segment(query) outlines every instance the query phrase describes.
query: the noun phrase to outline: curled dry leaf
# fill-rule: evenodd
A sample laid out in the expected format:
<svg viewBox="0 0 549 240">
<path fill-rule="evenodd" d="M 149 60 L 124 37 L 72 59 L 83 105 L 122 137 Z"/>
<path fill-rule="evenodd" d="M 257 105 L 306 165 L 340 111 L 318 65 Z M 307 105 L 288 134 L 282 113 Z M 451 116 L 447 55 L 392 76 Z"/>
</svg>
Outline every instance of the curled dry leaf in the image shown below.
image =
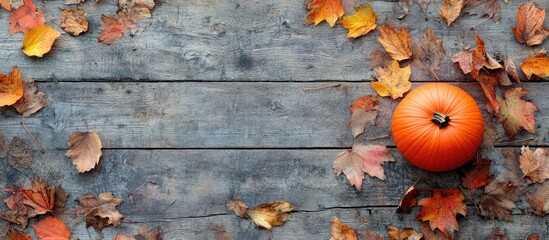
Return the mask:
<svg viewBox="0 0 549 240">
<path fill-rule="evenodd" d="M 414 187 L 417 182 L 408 188 L 400 202 L 397 208 L 396 212 L 399 213 L 410 213 L 413 207 L 418 205 L 417 204 L 417 198 L 419 195 L 419 191 Z"/>
<path fill-rule="evenodd" d="M 533 153 L 529 148 L 523 146 L 521 149 L 520 164 L 520 168 L 524 174 L 525 177 L 527 177 L 534 182 L 542 183 L 549 178 L 549 148 L 537 148 Z"/>
<path fill-rule="evenodd" d="M 50 51 L 55 41 L 61 34 L 61 33 L 57 31 L 48 25 L 42 25 L 37 27 L 30 29 L 26 32 L 23 41 L 23 46 L 22 51 L 28 56 L 32 56 L 41 57 Z"/>
<path fill-rule="evenodd" d="M 238 216 L 242 218 L 248 218 L 247 212 L 249 208 L 248 207 L 246 204 L 240 201 L 236 200 L 232 200 L 227 203 L 227 208 L 232 211 Z"/>
<path fill-rule="evenodd" d="M 0 74 L 0 107 L 7 106 L 11 105 L 15 103 L 23 96 L 24 90 L 22 81 L 20 71 L 18 67 L 13 67 L 12 71 L 8 75 Z"/>
<path fill-rule="evenodd" d="M 390 240 L 420 240 L 423 236 L 423 234 L 417 232 L 412 228 L 403 228 L 401 233 L 398 228 L 394 226 L 391 226 L 387 227 L 387 232 Z"/>
<path fill-rule="evenodd" d="M 62 219 L 54 216 L 48 216 L 37 223 L 37 224 L 33 225 L 36 234 L 40 240 L 69 240 L 71 235 L 69 230 Z"/>
<path fill-rule="evenodd" d="M 104 14 L 101 18 L 104 24 L 100 26 L 101 32 L 98 38 L 97 38 L 99 42 L 102 42 L 109 45 L 117 41 L 128 31 L 133 35 L 137 30 L 137 25 L 133 23 L 125 13 L 119 12 L 118 14 L 119 18 L 104 16 Z"/>
<path fill-rule="evenodd" d="M 505 92 L 504 98 L 497 96 L 497 102 L 500 107 L 500 110 L 497 114 L 497 119 L 503 126 L 506 134 L 511 140 L 522 128 L 533 134 L 535 134 L 535 119 L 534 112 L 539 111 L 536 105 L 528 101 L 521 99 L 530 92 L 519 87 L 516 88 L 510 89 Z"/>
<path fill-rule="evenodd" d="M 31 181 L 31 189 L 21 189 L 22 194 L 24 198 L 23 203 L 27 205 L 32 207 L 37 214 L 44 214 L 51 211 L 55 205 L 55 186 L 48 186 L 46 181 L 39 179 L 35 179 Z"/>
<path fill-rule="evenodd" d="M 475 189 L 483 186 L 487 184 L 492 180 L 493 176 L 490 175 L 490 167 L 492 160 L 484 159 L 480 153 L 477 153 L 476 160 L 473 164 L 466 168 L 461 171 L 461 182 L 464 187 L 468 189 Z"/>
<path fill-rule="evenodd" d="M 380 26 L 379 29 L 381 36 L 376 39 L 382 44 L 385 49 L 391 56 L 395 60 L 400 61 L 411 58 L 412 54 L 412 37 L 408 33 L 408 29 L 404 27 L 402 28 L 397 28 L 391 25 L 387 25 L 383 26 Z"/>
<path fill-rule="evenodd" d="M 331 224 L 331 236 L 330 240 L 358 240 L 358 236 L 356 232 L 348 225 L 344 224 L 336 217 L 334 217 Z"/>
<path fill-rule="evenodd" d="M 362 183 L 365 173 L 373 177 L 376 177 L 382 180 L 385 179 L 384 171 L 381 165 L 387 161 L 395 161 L 389 150 L 385 146 L 375 145 L 370 145 L 366 146 L 362 144 L 355 144 L 351 150 L 346 150 L 337 155 L 333 165 L 337 177 L 343 172 L 347 177 L 349 183 L 359 191 L 361 191 Z"/>
<path fill-rule="evenodd" d="M 501 7 L 498 0 L 465 0 L 464 9 L 463 7 L 463 12 L 467 13 L 470 15 L 478 15 L 479 17 L 488 16 L 488 18 L 492 18 L 495 21 L 499 21 L 501 12 Z"/>
<path fill-rule="evenodd" d="M 78 199 L 78 203 L 81 207 L 76 210 L 77 215 L 83 215 L 86 223 L 86 227 L 93 226 L 97 231 L 101 231 L 105 227 L 111 225 L 115 226 L 119 226 L 121 222 L 123 215 L 118 212 L 116 206 L 120 205 L 123 201 L 119 198 L 115 198 L 110 192 L 99 193 L 98 198 L 91 195 L 86 195 L 82 196 Z"/>
<path fill-rule="evenodd" d="M 134 22 L 143 19 L 151 17 L 151 12 L 155 6 L 154 0 L 118 0 L 118 5 L 119 11 L 124 13 Z"/>
<path fill-rule="evenodd" d="M 411 69 L 409 65 L 400 69 L 399 63 L 397 61 L 393 61 L 391 65 L 387 66 L 386 68 L 378 67 L 374 68 L 374 77 L 379 81 L 375 82 L 371 82 L 372 88 L 381 96 L 391 96 L 394 100 L 400 97 L 411 88 L 411 82 L 409 81 L 411 73 Z"/>
<path fill-rule="evenodd" d="M 71 158 L 73 163 L 77 169 L 80 173 L 86 172 L 94 168 L 99 162 L 102 154 L 101 150 L 102 146 L 101 141 L 98 134 L 94 132 L 82 132 L 76 131 L 70 135 L 69 140 L 69 149 L 66 154 L 66 156 Z"/>
<path fill-rule="evenodd" d="M 463 9 L 464 5 L 464 0 L 442 0 L 442 4 L 439 13 L 442 18 L 446 21 L 448 26 L 450 26 L 461 14 L 461 10 Z"/>
<path fill-rule="evenodd" d="M 489 235 L 484 238 L 486 240 L 509 240 L 509 238 L 505 232 L 496 227 L 491 231 Z"/>
<path fill-rule="evenodd" d="M 44 92 L 37 92 L 37 87 L 35 82 L 31 81 L 23 81 L 24 93 L 23 97 L 19 99 L 16 103 L 12 105 L 19 113 L 26 117 L 30 116 L 49 104 L 48 100 L 45 96 Z"/>
<path fill-rule="evenodd" d="M 77 36 L 84 32 L 88 32 L 88 24 L 89 26 L 88 20 L 85 15 L 84 9 L 75 8 L 73 9 L 62 9 L 61 28 L 66 32 L 73 36 Z"/>
<path fill-rule="evenodd" d="M 355 15 L 350 16 L 346 16 L 342 18 L 339 22 L 341 26 L 349 31 L 346 37 L 349 38 L 356 38 L 364 35 L 376 28 L 376 24 L 377 18 L 375 13 L 370 4 L 366 4 L 356 7 Z"/>
<path fill-rule="evenodd" d="M 418 205 L 422 206 L 421 211 L 417 217 L 418 220 L 425 221 L 429 221 L 431 229 L 439 229 L 444 234 L 448 236 L 452 236 L 454 232 L 460 229 L 456 218 L 458 213 L 465 216 L 467 212 L 467 207 L 464 200 L 464 194 L 458 189 L 446 188 L 444 189 L 437 189 L 433 190 L 433 195 L 429 198 L 424 198 L 419 200 Z"/>
<path fill-rule="evenodd" d="M 512 29 L 518 41 L 523 44 L 527 44 L 528 46 L 532 46 L 541 44 L 544 39 L 549 35 L 549 31 L 543 27 L 543 23 L 545 18 L 545 9 L 537 8 L 533 2 L 527 2 L 520 5 L 517 14 L 517 25 Z"/>
<path fill-rule="evenodd" d="M 517 208 L 515 202 L 518 200 L 522 190 L 514 185 L 510 182 L 506 182 L 492 181 L 485 188 L 485 194 L 481 197 L 479 207 L 480 205 L 481 215 L 484 216 L 491 217 L 495 217 L 501 220 L 511 221 L 512 217 L 511 212 L 513 208 Z"/>
<path fill-rule="evenodd" d="M 368 124 L 374 125 L 376 119 L 379 107 L 379 101 L 378 96 L 363 96 L 353 102 L 350 106 L 351 113 L 352 113 L 348 124 L 351 130 L 353 137 L 356 137 L 364 132 L 365 126 Z"/>
<path fill-rule="evenodd" d="M 483 68 L 494 70 L 492 69 L 500 69 L 504 67 L 500 64 L 487 53 L 485 49 L 485 44 L 481 37 L 477 33 L 476 38 L 477 48 L 473 49 L 472 53 L 472 57 L 473 69 L 475 70 L 479 70 Z"/>
<path fill-rule="evenodd" d="M 30 29 L 35 28 L 42 25 L 46 22 L 45 18 L 42 12 L 38 10 L 32 0 L 23 0 L 23 5 L 16 8 L 12 6 L 13 9 L 10 13 L 9 21 L 10 25 L 9 27 L 9 31 L 12 35 L 17 32 L 25 32 Z"/>
<path fill-rule="evenodd" d="M 314 23 L 316 25 L 325 20 L 332 28 L 340 17 L 341 17 L 346 13 L 340 0 L 315 0 L 309 3 L 307 7 L 310 11 L 307 15 L 305 24 L 310 24 Z"/>
<path fill-rule="evenodd" d="M 542 185 L 537 187 L 535 191 L 526 193 L 526 199 L 527 199 L 532 211 L 536 214 L 542 216 L 546 216 L 549 212 L 549 182 L 546 182 Z"/>
<path fill-rule="evenodd" d="M 516 82 L 520 83 L 520 78 L 519 80 L 517 69 L 515 64 L 512 59 L 511 59 L 508 55 L 504 61 L 504 66 L 505 70 L 509 76 L 511 76 Z"/>
<path fill-rule="evenodd" d="M 10 235 L 9 236 L 9 240 L 32 240 L 32 237 L 23 232 L 16 231 L 12 231 Z"/>
<path fill-rule="evenodd" d="M 520 67 L 521 67 L 522 72 L 526 75 L 527 79 L 530 80 L 534 77 L 535 78 L 549 79 L 549 58 L 547 58 L 546 54 L 547 53 L 543 52 L 542 53 L 530 57 L 523 62 Z"/>
<path fill-rule="evenodd" d="M 265 228 L 270 230 L 274 226 L 279 226 L 283 224 L 291 218 L 289 212 L 293 210 L 293 205 L 286 201 L 277 201 L 269 203 L 262 204 L 250 209 L 243 202 L 236 200 L 232 200 L 227 205 L 228 209 L 233 211 L 238 216 L 242 218 L 251 218 L 257 226 Z"/>
</svg>

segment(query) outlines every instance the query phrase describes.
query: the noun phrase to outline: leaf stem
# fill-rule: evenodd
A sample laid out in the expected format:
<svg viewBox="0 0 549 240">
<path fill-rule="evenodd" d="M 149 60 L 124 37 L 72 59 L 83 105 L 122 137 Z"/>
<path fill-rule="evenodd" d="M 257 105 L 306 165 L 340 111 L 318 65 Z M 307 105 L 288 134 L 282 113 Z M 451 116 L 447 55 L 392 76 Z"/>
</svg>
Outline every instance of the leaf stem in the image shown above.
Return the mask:
<svg viewBox="0 0 549 240">
<path fill-rule="evenodd" d="M 24 123 L 22 120 L 21 122 L 20 122 L 24 129 L 31 138 L 36 145 L 40 148 L 40 152 L 41 154 L 45 154 L 45 150 L 44 149 L 38 140 L 30 131 Z"/>
</svg>

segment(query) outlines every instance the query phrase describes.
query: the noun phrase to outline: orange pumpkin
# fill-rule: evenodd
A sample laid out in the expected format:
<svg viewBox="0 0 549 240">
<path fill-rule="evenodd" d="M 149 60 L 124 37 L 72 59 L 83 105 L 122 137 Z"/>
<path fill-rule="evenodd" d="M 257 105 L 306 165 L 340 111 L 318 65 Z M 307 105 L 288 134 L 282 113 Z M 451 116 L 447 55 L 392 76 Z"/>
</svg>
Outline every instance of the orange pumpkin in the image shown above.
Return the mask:
<svg viewBox="0 0 549 240">
<path fill-rule="evenodd" d="M 460 88 L 446 83 L 429 83 L 416 88 L 403 99 L 394 111 L 391 126 L 393 137 L 397 148 L 408 161 L 421 169 L 438 172 L 450 170 L 460 167 L 472 159 L 482 142 L 484 127 L 481 111 L 473 98 Z"/>
</svg>

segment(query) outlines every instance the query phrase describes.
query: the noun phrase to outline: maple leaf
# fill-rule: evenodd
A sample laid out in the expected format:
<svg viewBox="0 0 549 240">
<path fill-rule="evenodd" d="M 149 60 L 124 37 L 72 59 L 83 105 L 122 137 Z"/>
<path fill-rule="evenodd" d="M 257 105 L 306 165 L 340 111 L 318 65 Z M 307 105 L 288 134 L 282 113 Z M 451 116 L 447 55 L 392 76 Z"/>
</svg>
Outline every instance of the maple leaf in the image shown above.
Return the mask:
<svg viewBox="0 0 549 240">
<path fill-rule="evenodd" d="M 499 0 L 466 0 L 464 5 L 463 12 L 469 13 L 469 15 L 479 15 L 479 17 L 488 16 L 488 18 L 492 18 L 495 22 L 496 21 L 500 19 L 501 7 L 499 4 Z"/>
<path fill-rule="evenodd" d="M 504 231 L 502 231 L 497 227 L 496 227 L 489 233 L 490 234 L 483 239 L 488 240 L 509 240 L 508 236 L 507 235 Z"/>
<path fill-rule="evenodd" d="M 374 125 L 377 114 L 379 107 L 379 101 L 378 96 L 364 96 L 354 101 L 350 106 L 350 109 L 352 113 L 348 124 L 351 130 L 353 137 L 355 137 L 363 133 L 366 125 L 370 124 Z"/>
<path fill-rule="evenodd" d="M 48 25 L 42 25 L 37 27 L 30 29 L 26 32 L 23 41 L 23 46 L 22 51 L 28 56 L 32 56 L 41 57 L 50 51 L 52 46 L 55 41 L 61 34 L 50 26 Z"/>
<path fill-rule="evenodd" d="M 381 96 L 391 96 L 394 100 L 400 97 L 411 88 L 411 83 L 409 80 L 411 73 L 411 69 L 409 65 L 403 68 L 399 68 L 399 64 L 395 59 L 390 65 L 385 68 L 379 67 L 374 68 L 374 76 L 379 82 L 371 82 L 372 88 Z"/>
<path fill-rule="evenodd" d="M 521 149 L 520 164 L 520 168 L 524 174 L 525 177 L 527 177 L 534 182 L 542 183 L 549 178 L 549 148 L 537 148 L 533 153 L 529 148 L 523 146 Z"/>
<path fill-rule="evenodd" d="M 412 228 L 403 228 L 402 232 L 400 232 L 398 228 L 394 226 L 388 226 L 387 228 L 387 232 L 389 236 L 389 239 L 394 240 L 419 240 L 424 236 L 420 233 L 418 233 Z"/>
<path fill-rule="evenodd" d="M 413 63 L 421 69 L 428 69 L 434 76 L 434 71 L 438 70 L 440 63 L 444 58 L 446 53 L 442 45 L 443 44 L 442 40 L 438 40 L 434 34 L 429 27 L 428 27 L 424 35 L 419 44 L 413 44 L 412 46 L 414 59 Z M 420 62 L 422 64 L 416 64 Z"/>
<path fill-rule="evenodd" d="M 24 93 L 23 97 L 19 99 L 16 103 L 12 105 L 19 113 L 26 117 L 30 116 L 34 113 L 38 111 L 49 104 L 49 103 L 43 92 L 37 92 L 37 87 L 35 82 L 31 81 L 23 81 Z"/>
<path fill-rule="evenodd" d="M 70 135 L 69 140 L 69 149 L 66 154 L 66 156 L 71 158 L 79 173 L 86 172 L 94 168 L 99 162 L 100 158 L 102 154 L 101 150 L 102 146 L 101 141 L 97 133 L 93 132 L 84 132 L 76 131 Z"/>
<path fill-rule="evenodd" d="M 97 38 L 99 42 L 102 42 L 109 45 L 117 41 L 128 31 L 133 35 L 137 30 L 137 26 L 131 21 L 127 15 L 122 12 L 117 13 L 120 18 L 110 17 L 103 15 L 101 18 L 104 24 L 100 26 L 101 32 L 98 38 Z"/>
<path fill-rule="evenodd" d="M 451 234 L 447 235 L 443 233 L 438 229 L 431 229 L 430 225 L 427 223 L 423 222 L 420 226 L 421 232 L 423 235 L 424 239 L 433 240 L 450 240 L 455 239 L 454 233 L 449 233 Z"/>
<path fill-rule="evenodd" d="M 444 189 L 437 189 L 433 190 L 433 195 L 429 198 L 424 198 L 419 200 L 418 205 L 422 206 L 421 211 L 417 217 L 418 220 L 425 221 L 429 221 L 430 226 L 433 230 L 438 228 L 441 232 L 448 236 L 453 234 L 453 232 L 459 230 L 459 228 L 456 216 L 458 214 L 465 216 L 467 212 L 467 207 L 464 200 L 464 194 L 458 189 L 446 188 Z"/>
<path fill-rule="evenodd" d="M 48 216 L 40 221 L 36 224 L 32 225 L 35 231 L 37 236 L 42 240 L 69 240 L 71 235 L 69 230 L 62 219 L 54 216 Z"/>
<path fill-rule="evenodd" d="M 382 180 L 385 179 L 384 171 L 381 165 L 387 161 L 395 161 L 389 150 L 385 146 L 375 145 L 370 145 L 366 146 L 362 144 L 355 144 L 351 150 L 346 150 L 337 155 L 333 165 L 337 177 L 343 172 L 347 177 L 349 183 L 359 191 L 361 191 L 362 183 L 365 173 L 373 177 L 376 177 Z"/>
<path fill-rule="evenodd" d="M 105 227 L 109 225 L 118 226 L 120 225 L 123 215 L 118 212 L 116 206 L 120 205 L 123 201 L 120 199 L 116 198 L 109 192 L 99 193 L 98 198 L 91 195 L 86 195 L 82 196 L 78 199 L 78 203 L 81 207 L 76 210 L 77 215 L 83 215 L 85 219 L 86 223 L 86 227 L 93 226 L 97 231 L 101 231 Z"/>
<path fill-rule="evenodd" d="M 377 17 L 370 4 L 365 4 L 357 7 L 356 8 L 355 14 L 351 16 L 346 16 L 342 18 L 339 22 L 341 26 L 349 31 L 346 36 L 348 38 L 356 38 L 364 35 L 376 28 L 376 23 Z"/>
<path fill-rule="evenodd" d="M 505 70 L 515 81 L 520 83 L 520 78 L 519 80 L 517 69 L 515 64 L 512 59 L 511 59 L 508 55 L 504 61 L 504 66 Z"/>
<path fill-rule="evenodd" d="M 481 37 L 477 33 L 476 38 L 477 48 L 473 49 L 472 54 L 472 59 L 473 69 L 475 70 L 479 70 L 483 68 L 490 69 L 499 69 L 504 67 L 495 60 L 486 52 L 485 48 L 485 44 Z"/>
<path fill-rule="evenodd" d="M 477 153 L 476 160 L 473 164 L 466 168 L 461 171 L 462 175 L 461 180 L 463 186 L 468 189 L 475 189 L 483 186 L 487 184 L 492 180 L 493 176 L 490 175 L 490 167 L 492 160 L 484 159 L 480 153 Z"/>
<path fill-rule="evenodd" d="M 9 31 L 12 35 L 17 32 L 25 32 L 30 29 L 37 27 L 45 23 L 45 18 L 42 12 L 38 10 L 32 0 L 23 0 L 23 5 L 10 12 L 9 22 L 10 24 Z"/>
<path fill-rule="evenodd" d="M 54 195 L 55 191 L 54 186 L 48 186 L 46 181 L 37 178 L 31 181 L 31 189 L 21 189 L 24 198 L 23 203 L 27 205 L 32 207 L 37 214 L 44 214 L 51 211 L 53 209 L 55 201 Z"/>
<path fill-rule="evenodd" d="M 20 71 L 18 67 L 13 67 L 11 72 L 8 75 L 0 74 L 0 107 L 4 106 L 8 106 L 13 104 L 17 102 L 23 95 L 24 91 Z"/>
<path fill-rule="evenodd" d="M 356 232 L 348 225 L 344 224 L 336 217 L 334 217 L 331 224 L 331 236 L 330 240 L 358 240 L 358 236 Z"/>
<path fill-rule="evenodd" d="M 310 3 L 307 7 L 310 11 L 307 15 L 305 24 L 310 24 L 314 23 L 316 25 L 325 20 L 332 27 L 334 26 L 339 17 L 343 16 L 346 13 L 340 0 L 315 0 Z"/>
<path fill-rule="evenodd" d="M 230 210 L 234 211 L 236 215 L 242 218 L 251 218 L 257 226 L 265 228 L 270 230 L 274 226 L 278 226 L 282 225 L 291 218 L 289 212 L 293 210 L 293 205 L 286 201 L 277 201 L 269 203 L 265 203 L 257 206 L 251 209 L 249 209 L 243 202 L 235 200 L 236 201 L 231 201 L 226 205 Z"/>
<path fill-rule="evenodd" d="M 541 52 L 540 54 L 532 56 L 525 60 L 520 66 L 522 71 L 526 76 L 529 81 L 533 76 L 540 78 L 547 79 L 549 79 L 549 58 L 546 57 L 546 53 L 545 52 Z"/>
<path fill-rule="evenodd" d="M 118 0 L 118 11 L 125 13 L 133 22 L 143 19 L 151 17 L 151 12 L 155 6 L 154 0 Z"/>
<path fill-rule="evenodd" d="M 88 32 L 88 24 L 89 26 L 88 20 L 85 16 L 84 9 L 75 8 L 73 9 L 62 9 L 61 28 L 66 32 L 73 36 L 77 36 L 84 32 Z"/>
<path fill-rule="evenodd" d="M 404 27 L 402 28 L 396 28 L 390 24 L 385 26 L 380 26 L 379 29 L 381 36 L 377 38 L 378 40 L 393 59 L 399 61 L 411 58 L 412 54 L 412 50 L 411 48 L 412 42 L 412 38 L 408 33 L 408 29 Z"/>
<path fill-rule="evenodd" d="M 535 191 L 526 193 L 526 198 L 531 207 L 532 211 L 536 214 L 542 216 L 546 216 L 549 212 L 549 182 L 548 184 L 547 182 L 542 185 L 537 187 Z"/>
<path fill-rule="evenodd" d="M 511 210 L 516 207 L 515 203 L 519 198 L 521 189 L 515 186 L 509 182 L 503 182 L 493 181 L 485 186 L 485 194 L 481 197 L 479 207 L 480 205 L 481 215 L 483 216 L 492 217 L 496 217 L 501 220 L 511 221 L 512 219 Z"/>
<path fill-rule="evenodd" d="M 442 0 L 442 4 L 440 9 L 439 12 L 440 16 L 446 21 L 448 26 L 450 26 L 461 14 L 461 10 L 463 9 L 464 5 L 464 0 Z"/>
<path fill-rule="evenodd" d="M 12 231 L 9 237 L 9 240 L 32 240 L 32 237 L 23 232 L 16 231 Z"/>
<path fill-rule="evenodd" d="M 527 2 L 520 5 L 517 14 L 517 25 L 512 29 L 518 41 L 523 44 L 525 43 L 530 46 L 541 44 L 544 39 L 549 35 L 549 30 L 543 28 L 543 24 L 545 16 L 545 9 L 537 8 L 533 2 Z"/>
<path fill-rule="evenodd" d="M 132 236 L 128 236 L 120 235 L 116 234 L 114 237 L 114 240 L 159 240 L 163 239 L 163 230 L 159 227 L 149 228 L 148 226 L 144 225 L 140 227 L 139 232 L 137 235 Z"/>
<path fill-rule="evenodd" d="M 510 89 L 505 92 L 504 99 L 498 96 L 497 100 L 500 110 L 497 115 L 498 122 L 502 123 L 506 134 L 511 140 L 523 128 L 535 135 L 535 121 L 534 112 L 538 111 L 538 108 L 531 102 L 520 99 L 530 92 L 519 87 L 517 88 Z"/>
<path fill-rule="evenodd" d="M 366 229 L 364 232 L 364 238 L 370 240 L 384 240 L 383 236 L 377 233 L 370 229 Z"/>
<path fill-rule="evenodd" d="M 408 188 L 401 200 L 397 208 L 396 212 L 399 213 L 410 213 L 413 207 L 418 205 L 417 204 L 417 198 L 419 194 L 419 191 L 414 187 L 417 182 Z"/>
</svg>

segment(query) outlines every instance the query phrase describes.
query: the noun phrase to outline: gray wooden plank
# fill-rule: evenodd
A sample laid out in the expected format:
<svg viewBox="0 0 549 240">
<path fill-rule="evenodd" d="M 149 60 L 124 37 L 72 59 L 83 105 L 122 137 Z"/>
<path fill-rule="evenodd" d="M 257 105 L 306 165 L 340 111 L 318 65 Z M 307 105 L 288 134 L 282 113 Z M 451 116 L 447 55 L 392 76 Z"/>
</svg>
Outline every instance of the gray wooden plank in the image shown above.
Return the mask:
<svg viewBox="0 0 549 240">
<path fill-rule="evenodd" d="M 76 38 L 64 33 L 58 40 L 51 53 L 41 59 L 27 57 L 21 52 L 22 34 L 8 35 L 8 14 L 4 14 L 0 21 L 0 40 L 3 44 L 0 53 L 0 72 L 7 72 L 14 66 L 20 66 L 24 76 L 43 81 L 92 81 L 98 79 L 121 80 L 190 80 L 305 81 L 328 80 L 360 81 L 373 78 L 370 66 L 372 52 L 382 46 L 376 41 L 377 32 L 355 40 L 345 39 L 346 30 L 340 27 L 329 28 L 325 22 L 317 26 L 304 26 L 307 11 L 302 1 L 275 0 L 271 1 L 210 0 L 200 1 L 174 0 L 158 2 L 151 19 L 140 22 L 141 29 L 134 38 L 126 37 L 111 46 L 97 42 L 101 15 L 116 15 L 116 1 L 102 2 L 94 6 L 92 2 L 85 4 L 90 22 L 90 32 Z M 487 43 L 487 49 L 490 53 L 504 57 L 508 54 L 513 57 L 517 65 L 534 52 L 528 47 L 524 47 L 517 42 L 511 30 L 516 23 L 516 12 L 521 1 L 511 1 L 507 4 L 503 4 L 500 22 L 484 21 L 476 16 L 462 16 L 449 28 L 439 17 L 438 10 L 440 3 L 430 4 L 427 19 L 416 3 L 403 21 L 396 20 L 403 13 L 397 1 L 372 1 L 372 5 L 378 16 L 378 23 L 382 24 L 388 20 L 408 25 L 415 42 L 420 40 L 428 25 L 443 42 L 448 57 L 442 64 L 439 76 L 442 80 L 457 81 L 468 80 L 448 58 L 467 46 L 474 46 L 474 32 L 480 33 Z M 46 18 L 58 24 L 63 1 L 49 1 L 38 5 L 46 14 Z M 414 80 L 430 81 L 435 79 L 427 74 L 413 75 Z M 536 1 L 538 7 L 549 9 L 549 1 Z M 549 40 L 534 49 L 549 48 Z M 545 26 L 549 26 L 549 20 L 545 19 Z"/>
<path fill-rule="evenodd" d="M 22 117 L 11 108 L 7 107 L 0 109 L 0 131 L 9 138 L 14 136 L 27 137 L 19 122 L 23 121 L 47 149 L 66 149 L 68 136 L 74 131 L 98 131 L 105 148 L 320 148 L 349 147 L 354 143 L 347 124 L 350 113 L 348 106 L 362 95 L 375 94 L 368 83 L 204 83 L 180 82 L 176 83 L 42 83 L 38 86 L 45 91 L 52 104 L 29 118 Z M 524 88 L 532 92 L 527 96 L 541 109 L 536 115 L 537 135 L 532 136 L 524 131 L 515 139 L 519 140 L 535 137 L 531 142 L 498 142 L 497 145 L 549 145 L 549 102 L 545 93 L 549 92 L 549 85 L 545 83 L 525 83 Z M 369 127 L 363 139 L 390 135 L 390 121 L 394 107 L 398 104 L 382 98 L 377 127 Z M 479 85 L 475 83 L 461 83 L 456 84 L 469 92 L 484 110 L 486 100 Z M 391 136 L 367 142 L 394 146 Z M 413 87 L 420 85 L 414 82 Z"/>
</svg>

